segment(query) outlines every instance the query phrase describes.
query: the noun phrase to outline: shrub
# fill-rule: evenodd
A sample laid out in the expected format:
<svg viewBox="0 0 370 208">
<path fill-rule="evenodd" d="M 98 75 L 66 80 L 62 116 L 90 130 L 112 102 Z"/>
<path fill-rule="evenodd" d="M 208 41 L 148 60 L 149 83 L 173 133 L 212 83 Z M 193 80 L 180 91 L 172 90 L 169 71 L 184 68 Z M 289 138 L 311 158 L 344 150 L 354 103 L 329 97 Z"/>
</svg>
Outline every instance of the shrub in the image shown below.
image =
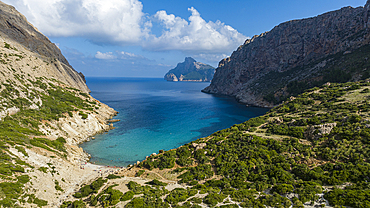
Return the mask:
<svg viewBox="0 0 370 208">
<path fill-rule="evenodd" d="M 83 119 L 87 119 L 88 115 L 84 113 L 81 111 L 80 110 L 79 114 L 82 118 Z"/>
<path fill-rule="evenodd" d="M 162 182 L 156 179 L 153 180 L 149 182 L 146 182 L 146 184 L 157 186 L 165 186 L 168 184 L 163 182 Z"/>
<path fill-rule="evenodd" d="M 120 201 L 124 201 L 131 200 L 135 194 L 133 191 L 129 191 L 125 193 L 124 193 L 120 200 Z"/>
<path fill-rule="evenodd" d="M 277 185 L 272 188 L 272 192 L 276 192 L 280 194 L 284 194 L 292 192 L 294 188 L 291 184 L 281 184 Z"/>
</svg>

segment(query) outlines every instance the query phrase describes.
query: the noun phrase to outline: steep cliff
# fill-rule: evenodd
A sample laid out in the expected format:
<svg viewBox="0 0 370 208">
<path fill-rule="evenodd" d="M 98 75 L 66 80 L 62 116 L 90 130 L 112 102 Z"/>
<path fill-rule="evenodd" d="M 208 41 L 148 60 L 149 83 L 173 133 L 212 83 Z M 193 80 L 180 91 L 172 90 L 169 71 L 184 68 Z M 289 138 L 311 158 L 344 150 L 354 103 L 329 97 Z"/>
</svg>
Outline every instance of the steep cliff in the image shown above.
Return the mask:
<svg viewBox="0 0 370 208">
<path fill-rule="evenodd" d="M 170 81 L 199 81 L 208 82 L 212 80 L 214 73 L 214 67 L 211 66 L 197 61 L 190 57 L 186 57 L 184 62 L 178 64 L 175 68 L 170 70 L 165 76 L 165 80 Z"/>
<path fill-rule="evenodd" d="M 370 25 L 369 17 L 370 1 L 363 7 L 354 8 L 348 7 L 311 18 L 288 21 L 277 26 L 270 31 L 247 40 L 229 57 L 220 62 L 210 86 L 204 89 L 202 92 L 228 95 L 236 97 L 241 102 L 258 106 L 270 107 L 285 98 L 312 87 L 331 81 L 341 82 L 354 81 L 368 77 L 370 68 L 367 59 L 370 55 L 368 48 L 370 37 L 369 29 Z"/>
<path fill-rule="evenodd" d="M 0 32 L 1 44 L 5 43 L 14 47 L 19 52 L 33 53 L 34 56 L 46 63 L 48 63 L 47 67 L 44 67 L 38 63 L 37 71 L 40 75 L 56 79 L 73 87 L 81 90 L 84 92 L 89 92 L 89 90 L 85 83 L 83 73 L 77 73 L 68 62 L 59 49 L 55 44 L 51 43 L 49 39 L 41 33 L 27 21 L 25 17 L 21 14 L 13 7 L 0 2 Z M 24 66 L 25 69 L 32 67 L 30 66 Z M 12 48 L 7 47 L 7 49 L 12 50 Z"/>
</svg>

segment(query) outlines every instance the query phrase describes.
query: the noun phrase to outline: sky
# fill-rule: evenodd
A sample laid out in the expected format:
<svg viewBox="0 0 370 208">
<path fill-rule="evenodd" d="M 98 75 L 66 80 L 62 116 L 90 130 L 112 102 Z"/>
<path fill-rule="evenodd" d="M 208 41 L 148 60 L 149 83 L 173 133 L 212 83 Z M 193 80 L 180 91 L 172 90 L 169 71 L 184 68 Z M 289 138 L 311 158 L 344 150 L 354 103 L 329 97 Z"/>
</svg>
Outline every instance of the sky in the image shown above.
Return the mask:
<svg viewBox="0 0 370 208">
<path fill-rule="evenodd" d="M 187 57 L 192 57 L 196 60 L 217 67 L 219 61 L 229 56 L 250 37 L 270 30 L 279 24 L 291 20 L 312 17 L 348 6 L 356 7 L 365 5 L 366 0 L 258 0 L 159 0 L 16 0 L 1 0 L 5 3 L 12 5 L 26 17 L 28 21 L 36 27 L 54 43 L 60 48 L 63 54 L 74 68 L 88 77 L 163 77 L 166 72 L 175 67 Z"/>
</svg>

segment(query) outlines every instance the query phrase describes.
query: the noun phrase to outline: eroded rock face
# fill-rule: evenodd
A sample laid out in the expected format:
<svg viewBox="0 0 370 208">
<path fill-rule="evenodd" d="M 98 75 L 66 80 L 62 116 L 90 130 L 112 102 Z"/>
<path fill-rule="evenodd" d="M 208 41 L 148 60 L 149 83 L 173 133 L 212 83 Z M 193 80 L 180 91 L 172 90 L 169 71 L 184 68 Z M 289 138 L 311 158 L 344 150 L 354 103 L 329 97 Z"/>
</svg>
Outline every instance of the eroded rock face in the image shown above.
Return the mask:
<svg viewBox="0 0 370 208">
<path fill-rule="evenodd" d="M 267 74 L 271 76 L 271 72 L 275 72 L 279 76 L 301 67 L 303 68 L 295 78 L 290 78 L 282 81 L 283 84 L 295 79 L 300 75 L 300 80 L 315 72 L 315 66 L 304 67 L 324 57 L 342 52 L 348 53 L 369 43 L 370 37 L 369 33 L 370 23 L 370 5 L 369 0 L 364 7 L 353 8 L 351 7 L 346 7 L 339 10 L 323 14 L 316 17 L 299 20 L 294 20 L 283 23 L 277 26 L 270 31 L 246 40 L 244 44 L 237 49 L 230 57 L 225 59 L 220 62 L 213 79 L 211 85 L 203 90 L 204 92 L 234 96 L 240 101 L 248 104 L 267 107 L 273 105 L 263 100 L 263 96 L 267 94 L 268 85 L 274 85 L 275 83 L 268 82 Z M 322 68 L 322 66 L 316 66 L 316 68 Z M 280 86 L 276 85 L 275 90 Z"/>
<path fill-rule="evenodd" d="M 0 35 L 3 40 L 0 44 L 3 44 L 4 41 L 8 43 L 13 47 L 15 47 L 22 52 L 33 53 L 44 61 L 50 64 L 47 68 L 51 69 L 44 75 L 48 77 L 52 77 L 83 91 L 84 92 L 89 92 L 89 90 L 85 83 L 84 77 L 81 73 L 77 73 L 62 54 L 59 48 L 54 44 L 45 36 L 39 32 L 36 28 L 29 23 L 26 18 L 13 7 L 0 1 Z"/>
</svg>

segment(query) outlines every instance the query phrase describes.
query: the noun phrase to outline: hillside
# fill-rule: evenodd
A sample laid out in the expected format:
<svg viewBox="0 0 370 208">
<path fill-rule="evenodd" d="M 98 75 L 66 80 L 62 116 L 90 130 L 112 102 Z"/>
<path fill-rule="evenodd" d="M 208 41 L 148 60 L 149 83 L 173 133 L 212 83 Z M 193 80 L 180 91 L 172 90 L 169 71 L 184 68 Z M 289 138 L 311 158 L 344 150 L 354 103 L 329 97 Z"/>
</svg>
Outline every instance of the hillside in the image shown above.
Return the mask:
<svg viewBox="0 0 370 208">
<path fill-rule="evenodd" d="M 0 112 L 0 207 L 182 207 L 302 207 L 327 206 L 370 207 L 370 101 L 370 79 L 339 84 L 327 83 L 305 91 L 311 82 L 292 82 L 288 99 L 282 104 L 272 109 L 263 116 L 249 120 L 169 151 L 160 151 L 145 160 L 127 168 L 97 166 L 86 163 L 90 157 L 77 144 L 93 138 L 94 134 L 106 132 L 114 126 L 106 121 L 116 114 L 114 110 L 91 97 L 82 76 L 71 67 L 58 48 L 26 21 L 15 9 L 0 2 Z M 367 70 L 367 59 L 362 55 L 368 53 L 368 45 L 363 45 L 348 51 L 334 53 L 312 62 L 321 66 L 330 66 L 337 74 L 328 73 L 334 81 L 343 82 L 349 79 L 365 79 Z M 342 12 L 350 15 L 354 11 L 363 14 L 364 8 L 347 8 Z M 264 96 L 272 102 L 279 97 L 278 90 L 270 96 Z M 271 80 L 281 77 L 273 73 L 269 75 Z M 326 80 L 324 73 L 321 80 L 316 79 L 318 85 Z M 296 73 L 302 75 L 299 66 Z M 343 68 L 352 67 L 345 72 Z"/>
<path fill-rule="evenodd" d="M 113 127 L 106 122 L 117 113 L 111 108 L 101 103 L 90 96 L 82 74 L 77 72 L 70 66 L 57 47 L 52 43 L 27 21 L 24 16 L 19 13 L 12 7 L 0 2 L 0 160 L 0 207 L 57 207 L 81 185 L 95 179 L 103 174 L 93 171 L 98 167 L 81 168 L 81 163 L 88 161 L 89 155 L 76 145 L 87 140 L 97 133 L 107 131 Z"/>
<path fill-rule="evenodd" d="M 178 64 L 175 68 L 170 70 L 165 76 L 165 80 L 170 81 L 193 81 L 208 82 L 212 80 L 214 73 L 214 67 L 211 66 L 197 61 L 190 57 L 186 57 L 184 62 Z"/>
<path fill-rule="evenodd" d="M 97 206 L 102 204 L 123 207 L 264 207 L 325 207 L 346 206 L 356 208 L 370 207 L 370 185 L 369 181 L 370 169 L 370 80 L 360 82 L 339 84 L 329 83 L 309 90 L 272 109 L 264 115 L 233 126 L 170 151 L 160 151 L 159 155 L 152 155 L 139 164 L 117 175 L 112 175 L 100 184 L 107 184 L 95 194 L 91 184 L 86 186 L 74 195 L 80 199 L 79 203 Z M 142 179 L 132 178 L 139 175 Z"/>
<path fill-rule="evenodd" d="M 370 1 L 363 7 L 354 8 L 348 7 L 310 18 L 285 22 L 275 27 L 270 31 L 247 40 L 229 57 L 220 62 L 210 86 L 202 91 L 209 93 L 229 95 L 235 97 L 239 102 L 257 106 L 271 107 L 290 97 L 298 94 L 309 88 L 322 85 L 327 82 L 343 82 L 363 80 L 370 76 L 369 59 L 369 42 L 370 38 L 369 27 L 369 17 Z"/>
<path fill-rule="evenodd" d="M 7 5 L 0 1 L 0 33 L 1 43 L 4 43 L 6 51 L 1 57 L 1 63 L 6 64 L 8 57 L 5 56 L 5 53 L 13 54 L 15 49 L 19 50 L 18 54 L 18 60 L 12 64 L 13 68 L 18 67 L 22 67 L 23 72 L 35 72 L 30 74 L 37 76 L 45 76 L 48 78 L 53 78 L 80 90 L 86 93 L 90 91 L 89 90 L 86 85 L 82 73 L 77 73 L 69 64 L 57 46 L 49 41 L 50 40 L 29 23 L 23 15 L 16 11 L 14 7 Z M 21 53 L 32 53 L 32 56 L 40 60 L 25 60 Z M 3 77 L 1 81 L 6 81 Z"/>
</svg>

